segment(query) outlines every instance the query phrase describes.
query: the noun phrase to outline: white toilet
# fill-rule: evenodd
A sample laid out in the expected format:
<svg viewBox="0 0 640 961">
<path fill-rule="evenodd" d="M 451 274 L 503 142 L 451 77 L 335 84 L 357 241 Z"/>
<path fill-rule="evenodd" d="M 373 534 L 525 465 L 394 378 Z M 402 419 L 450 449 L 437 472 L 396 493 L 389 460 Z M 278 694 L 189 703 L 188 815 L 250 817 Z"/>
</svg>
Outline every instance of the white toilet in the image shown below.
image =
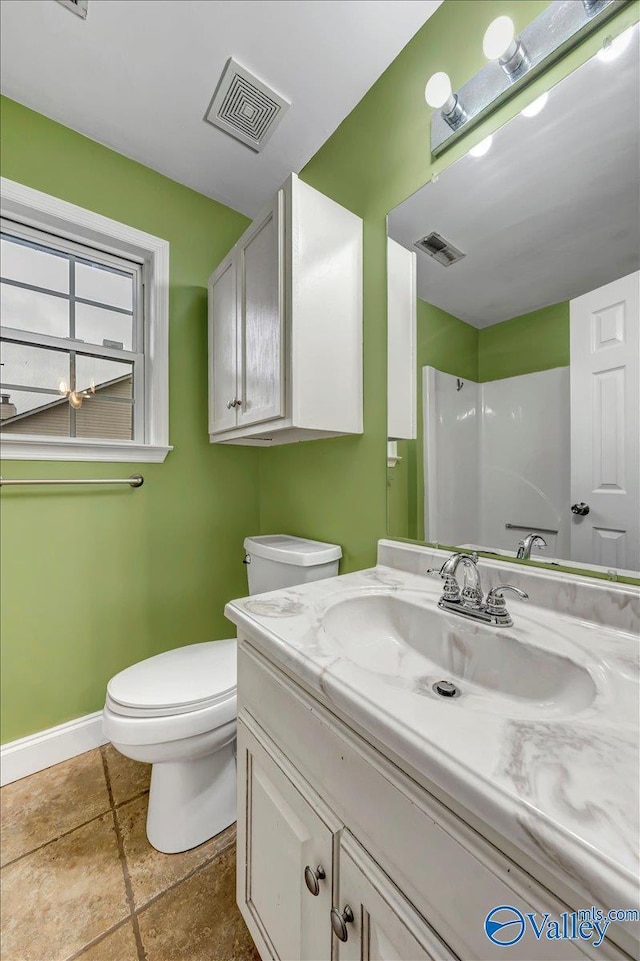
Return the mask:
<svg viewBox="0 0 640 961">
<path fill-rule="evenodd" d="M 237 706 L 236 695 L 236 640 L 195 643 L 157 655 L 125 669 L 109 681 L 103 716 L 103 733 L 124 756 L 153 765 L 147 819 L 147 835 L 151 844 L 162 853 L 177 853 L 199 845 L 229 826 L 236 818 L 236 780 L 235 747 Z M 286 535 L 268 535 L 245 539 L 249 594 L 259 594 L 337 575 L 341 547 Z"/>
</svg>

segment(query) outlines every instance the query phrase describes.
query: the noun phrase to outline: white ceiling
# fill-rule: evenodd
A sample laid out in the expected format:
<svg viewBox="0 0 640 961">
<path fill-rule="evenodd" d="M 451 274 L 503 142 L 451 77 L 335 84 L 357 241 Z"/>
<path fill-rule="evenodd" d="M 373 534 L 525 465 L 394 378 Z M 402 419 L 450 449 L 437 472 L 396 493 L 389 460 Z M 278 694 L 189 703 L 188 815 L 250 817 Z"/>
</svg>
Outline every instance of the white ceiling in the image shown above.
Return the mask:
<svg viewBox="0 0 640 961">
<path fill-rule="evenodd" d="M 495 135 L 489 152 L 482 157 L 466 156 L 393 210 L 389 216 L 389 235 L 408 248 L 433 230 L 467 254 L 459 263 L 446 267 L 418 251 L 418 295 L 428 302 L 479 328 L 581 295 L 640 268 L 640 89 L 639 26 L 631 30 L 631 41 L 619 58 L 605 63 L 597 55 L 551 90 L 547 105 L 535 118 L 516 117 Z"/>
<path fill-rule="evenodd" d="M 443 0 L 90 0 L 86 22 L 52 0 L 1 0 L 1 81 L 4 94 L 170 177 L 247 214 L 254 215 L 291 171 L 299 172 Z M 292 106 L 260 155 L 202 120 L 226 61 L 231 56 L 292 102 Z"/>
</svg>

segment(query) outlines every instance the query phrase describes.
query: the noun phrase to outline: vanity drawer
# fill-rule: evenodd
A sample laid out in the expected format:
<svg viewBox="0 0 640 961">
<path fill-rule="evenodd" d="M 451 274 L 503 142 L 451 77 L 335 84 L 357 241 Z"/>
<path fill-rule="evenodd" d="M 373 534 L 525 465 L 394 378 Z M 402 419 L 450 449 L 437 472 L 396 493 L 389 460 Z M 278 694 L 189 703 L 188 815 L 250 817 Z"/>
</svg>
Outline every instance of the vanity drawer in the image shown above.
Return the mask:
<svg viewBox="0 0 640 961">
<path fill-rule="evenodd" d="M 505 948 L 492 943 L 485 934 L 484 921 L 489 912 L 498 905 L 513 905 L 524 914 L 533 911 L 558 918 L 568 907 L 424 790 L 262 656 L 249 642 L 240 639 L 238 654 L 238 687 L 240 718 L 247 712 L 263 729 L 415 907 L 457 955 L 466 960 L 505 961 Z M 561 961 L 588 957 L 621 959 L 628 957 L 607 941 L 597 949 L 585 942 L 536 940 L 529 929 L 522 939 L 508 949 L 510 961 Z"/>
</svg>

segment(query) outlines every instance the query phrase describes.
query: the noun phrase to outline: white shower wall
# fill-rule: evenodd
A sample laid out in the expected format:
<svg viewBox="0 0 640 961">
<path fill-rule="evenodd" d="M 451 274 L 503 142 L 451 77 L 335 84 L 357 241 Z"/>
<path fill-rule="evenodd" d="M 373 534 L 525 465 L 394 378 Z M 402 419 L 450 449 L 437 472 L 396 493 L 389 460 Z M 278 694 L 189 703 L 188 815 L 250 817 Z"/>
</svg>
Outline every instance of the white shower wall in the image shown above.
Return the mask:
<svg viewBox="0 0 640 961">
<path fill-rule="evenodd" d="M 423 392 L 425 441 L 424 445 L 425 509 L 425 540 L 451 545 L 477 540 L 480 535 L 479 459 L 480 385 L 470 380 L 461 380 L 430 367 L 423 367 Z M 458 383 L 463 383 L 462 389 L 458 389 Z"/>
<path fill-rule="evenodd" d="M 570 436 L 569 367 L 564 367 L 479 384 L 466 379 L 458 390 L 458 378 L 427 367 L 422 369 L 425 436 L 425 538 L 445 544 L 478 543 L 489 549 L 515 550 L 524 533 L 543 530 L 549 547 L 546 556 L 569 556 Z M 523 530 L 506 528 L 507 524 L 518 525 Z"/>
</svg>

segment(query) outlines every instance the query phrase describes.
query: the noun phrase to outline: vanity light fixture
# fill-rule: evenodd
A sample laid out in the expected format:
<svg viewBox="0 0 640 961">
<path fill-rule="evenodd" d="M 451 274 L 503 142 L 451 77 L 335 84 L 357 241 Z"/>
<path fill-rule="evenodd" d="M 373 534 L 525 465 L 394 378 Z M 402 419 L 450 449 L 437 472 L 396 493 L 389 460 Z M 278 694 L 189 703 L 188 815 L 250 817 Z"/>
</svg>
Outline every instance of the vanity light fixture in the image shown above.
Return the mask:
<svg viewBox="0 0 640 961">
<path fill-rule="evenodd" d="M 454 130 L 464 122 L 466 115 L 457 95 L 453 93 L 450 79 L 445 72 L 437 72 L 431 76 L 425 87 L 425 99 L 428 105 L 441 110 L 441 115 L 448 125 Z"/>
<path fill-rule="evenodd" d="M 545 91 L 542 95 L 522 109 L 521 114 L 523 116 L 529 118 L 536 116 L 543 110 L 547 103 L 549 98 L 549 93 Z"/>
<path fill-rule="evenodd" d="M 491 135 L 479 142 L 479 143 L 469 150 L 469 154 L 474 157 L 483 157 L 489 150 L 493 141 L 493 136 Z"/>
<path fill-rule="evenodd" d="M 582 0 L 583 5 L 587 16 L 592 17 L 602 9 L 606 5 L 606 0 Z"/>
<path fill-rule="evenodd" d="M 510 98 L 560 57 L 564 55 L 628 4 L 632 0 L 552 0 L 538 16 L 517 34 L 511 17 L 503 15 L 494 19 L 484 32 L 483 49 L 489 61 L 478 73 L 454 92 L 448 76 L 443 72 L 432 75 L 425 90 L 426 103 L 435 108 L 431 116 L 431 153 L 437 157 L 451 144 L 476 125 L 490 112 Z M 600 56 L 603 61 L 613 60 L 629 41 L 624 33 L 617 41 L 606 42 Z M 524 116 L 535 116 L 544 106 L 541 97 L 523 110 Z"/>
<path fill-rule="evenodd" d="M 513 82 L 524 74 L 529 68 L 531 64 L 521 39 L 515 36 L 515 28 L 511 18 L 504 15 L 496 18 L 489 26 L 485 32 L 483 40 L 483 52 L 489 61 L 497 61 L 511 82 Z"/>
</svg>

